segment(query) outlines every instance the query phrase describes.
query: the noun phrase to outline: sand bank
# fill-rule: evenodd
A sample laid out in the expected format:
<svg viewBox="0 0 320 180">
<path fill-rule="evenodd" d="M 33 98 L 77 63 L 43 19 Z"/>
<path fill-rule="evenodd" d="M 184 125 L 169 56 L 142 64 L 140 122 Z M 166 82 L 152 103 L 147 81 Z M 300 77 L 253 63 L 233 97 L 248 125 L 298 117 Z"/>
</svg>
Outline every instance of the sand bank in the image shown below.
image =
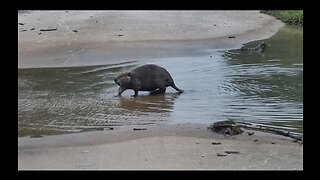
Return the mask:
<svg viewBox="0 0 320 180">
<path fill-rule="evenodd" d="M 117 127 L 112 130 L 109 130 L 52 136 L 48 136 L 40 138 L 30 138 L 26 137 L 18 139 L 19 148 L 18 155 L 19 159 L 18 164 L 18 169 L 87 169 L 112 170 L 116 169 L 129 170 L 137 169 L 138 170 L 167 170 L 171 169 L 188 170 L 260 170 L 270 169 L 277 170 L 303 170 L 303 145 L 293 142 L 292 139 L 277 135 L 265 133 L 257 131 L 247 131 L 243 134 L 235 136 L 229 137 L 207 130 L 208 124 L 189 124 L 169 125 L 160 125 L 136 126 Z M 225 151 L 236 151 L 236 154 L 226 154 Z M 133 130 L 133 128 L 144 128 L 147 130 Z M 249 136 L 246 132 L 254 132 L 254 135 Z"/>
<path fill-rule="evenodd" d="M 32 11 L 29 13 L 23 13 L 18 15 L 18 59 L 18 68 L 43 67 L 59 67 L 110 64 L 128 61 L 150 58 L 164 58 L 179 56 L 190 56 L 201 53 L 207 52 L 213 49 L 224 49 L 239 48 L 245 43 L 256 40 L 268 38 L 277 32 L 284 24 L 272 17 L 255 11 Z M 52 31 L 43 31 L 52 29 Z"/>
</svg>

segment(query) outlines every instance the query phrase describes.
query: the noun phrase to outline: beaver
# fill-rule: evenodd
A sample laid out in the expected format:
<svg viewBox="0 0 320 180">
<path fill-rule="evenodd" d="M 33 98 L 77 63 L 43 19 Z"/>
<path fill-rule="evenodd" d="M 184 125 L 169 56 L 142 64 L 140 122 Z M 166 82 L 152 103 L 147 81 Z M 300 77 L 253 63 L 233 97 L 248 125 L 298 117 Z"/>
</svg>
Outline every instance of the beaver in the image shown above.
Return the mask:
<svg viewBox="0 0 320 180">
<path fill-rule="evenodd" d="M 166 87 L 170 86 L 176 90 L 180 93 L 184 92 L 184 91 L 175 86 L 173 79 L 167 70 L 162 67 L 159 66 L 154 64 L 148 64 L 136 68 L 128 72 L 122 73 L 114 79 L 115 83 L 119 85 L 118 95 L 121 96 L 121 95 L 125 90 L 130 89 L 134 90 L 134 97 L 138 96 L 138 91 L 150 91 L 151 96 L 152 95 L 154 94 L 165 93 L 166 89 Z"/>
</svg>

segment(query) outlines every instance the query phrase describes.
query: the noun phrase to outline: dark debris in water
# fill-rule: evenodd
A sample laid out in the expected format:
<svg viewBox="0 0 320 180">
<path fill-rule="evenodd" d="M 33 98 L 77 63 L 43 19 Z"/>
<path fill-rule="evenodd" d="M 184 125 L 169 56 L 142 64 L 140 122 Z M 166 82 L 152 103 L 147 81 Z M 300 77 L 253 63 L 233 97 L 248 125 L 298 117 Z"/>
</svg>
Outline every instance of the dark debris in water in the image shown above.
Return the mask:
<svg viewBox="0 0 320 180">
<path fill-rule="evenodd" d="M 31 135 L 30 138 L 40 138 L 44 136 L 41 135 Z"/>
</svg>

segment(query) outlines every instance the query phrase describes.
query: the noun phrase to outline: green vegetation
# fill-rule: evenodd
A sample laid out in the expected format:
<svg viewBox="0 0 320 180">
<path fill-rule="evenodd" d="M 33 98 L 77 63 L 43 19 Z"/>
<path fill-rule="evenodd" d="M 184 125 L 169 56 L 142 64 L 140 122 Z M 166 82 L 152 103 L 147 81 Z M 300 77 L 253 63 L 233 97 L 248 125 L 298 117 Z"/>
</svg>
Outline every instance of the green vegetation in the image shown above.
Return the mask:
<svg viewBox="0 0 320 180">
<path fill-rule="evenodd" d="M 303 26 L 303 11 L 301 10 L 265 10 L 260 12 L 271 15 L 287 24 L 292 25 L 299 25 Z"/>
</svg>

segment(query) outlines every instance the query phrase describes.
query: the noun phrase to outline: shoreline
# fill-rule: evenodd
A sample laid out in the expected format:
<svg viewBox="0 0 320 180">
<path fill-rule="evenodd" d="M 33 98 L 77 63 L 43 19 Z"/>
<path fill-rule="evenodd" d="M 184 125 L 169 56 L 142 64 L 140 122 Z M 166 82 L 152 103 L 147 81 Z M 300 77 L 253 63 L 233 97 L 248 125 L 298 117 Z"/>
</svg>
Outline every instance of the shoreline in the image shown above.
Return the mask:
<svg viewBox="0 0 320 180">
<path fill-rule="evenodd" d="M 294 142 L 289 138 L 273 134 L 257 131 L 247 130 L 242 134 L 229 137 L 211 131 L 206 128 L 210 125 L 206 124 L 188 123 L 190 124 L 163 124 L 139 126 L 128 126 L 116 127 L 112 130 L 97 131 L 59 135 L 45 136 L 41 138 L 18 138 L 18 155 L 19 159 L 18 164 L 18 169 L 23 170 L 38 169 L 51 170 L 68 169 L 73 170 L 77 169 L 104 170 L 120 169 L 137 170 L 165 170 L 169 169 L 190 170 L 217 170 L 221 169 L 226 170 L 258 170 L 262 169 L 285 170 L 302 170 L 303 166 L 303 145 Z M 236 151 L 236 154 L 225 154 L 226 151 Z M 254 132 L 254 135 L 249 136 L 246 132 Z M 144 130 L 134 130 L 134 128 L 140 128 Z"/>
</svg>

